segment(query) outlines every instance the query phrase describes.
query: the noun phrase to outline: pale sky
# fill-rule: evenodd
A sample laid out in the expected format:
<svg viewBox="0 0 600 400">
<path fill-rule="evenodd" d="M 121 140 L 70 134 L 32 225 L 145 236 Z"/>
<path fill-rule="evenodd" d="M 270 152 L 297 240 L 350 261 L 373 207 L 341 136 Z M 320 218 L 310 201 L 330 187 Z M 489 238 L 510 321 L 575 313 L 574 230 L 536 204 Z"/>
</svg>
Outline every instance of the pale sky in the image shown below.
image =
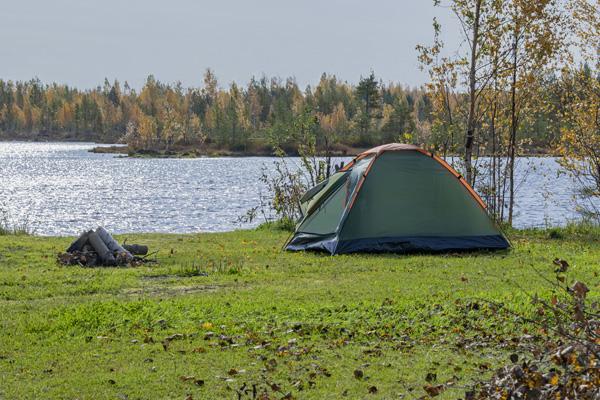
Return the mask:
<svg viewBox="0 0 600 400">
<path fill-rule="evenodd" d="M 430 44 L 433 38 L 432 19 L 436 15 L 442 24 L 443 38 L 449 48 L 457 49 L 459 42 L 457 23 L 448 10 L 434 8 L 432 0 L 203 0 L 96 0 L 0 0 L 0 79 L 27 80 L 37 76 L 44 82 L 59 82 L 83 88 L 91 88 L 101 84 L 105 78 L 129 82 L 132 87 L 140 88 L 148 74 L 154 74 L 157 79 L 167 82 L 181 81 L 184 86 L 201 86 L 204 69 L 211 67 L 215 72 L 222 87 L 233 81 L 244 84 L 253 76 L 295 77 L 301 86 L 317 83 L 321 74 L 327 72 L 350 82 L 357 82 L 360 76 L 369 75 L 371 68 L 380 79 L 418 86 L 426 80 L 426 72 L 419 71 L 415 46 L 419 43 Z"/>
</svg>

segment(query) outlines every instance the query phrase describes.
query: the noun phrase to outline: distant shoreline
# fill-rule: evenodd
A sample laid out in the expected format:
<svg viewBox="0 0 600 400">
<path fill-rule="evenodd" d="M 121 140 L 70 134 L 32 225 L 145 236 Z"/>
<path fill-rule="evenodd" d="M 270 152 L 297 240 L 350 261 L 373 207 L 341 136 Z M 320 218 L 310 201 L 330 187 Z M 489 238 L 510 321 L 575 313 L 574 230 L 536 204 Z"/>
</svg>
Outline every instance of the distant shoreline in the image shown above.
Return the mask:
<svg viewBox="0 0 600 400">
<path fill-rule="evenodd" d="M 97 146 L 87 151 L 102 154 L 117 154 L 121 155 L 125 158 L 190 158 L 213 157 L 272 157 L 276 156 L 272 151 L 252 152 L 234 151 L 223 149 L 207 149 L 203 150 L 193 147 L 174 150 L 141 150 L 131 152 L 127 145 Z M 335 151 L 330 155 L 333 157 L 353 157 L 368 149 L 364 148 L 351 148 L 344 152 Z M 540 151 L 540 149 L 533 149 L 534 151 L 525 154 L 521 154 L 517 157 L 559 157 L 559 155 L 549 151 Z M 295 152 L 288 152 L 286 156 L 291 157 L 295 157 L 300 156 Z M 450 155 L 448 156 L 460 157 L 460 155 Z M 483 155 L 479 157 L 487 157 L 487 155 Z"/>
<path fill-rule="evenodd" d="M 97 146 L 87 151 L 92 153 L 107 154 L 117 154 L 129 158 L 190 158 L 213 157 L 231 157 L 235 158 L 242 157 L 272 157 L 276 156 L 272 150 L 252 151 L 239 151 L 214 148 L 200 149 L 194 146 L 184 147 L 179 147 L 174 150 L 161 150 L 155 149 L 131 151 L 127 145 L 120 146 L 114 145 L 109 146 Z M 339 151 L 335 151 L 330 155 L 333 157 L 352 157 L 366 149 L 356 149 L 352 148 L 345 152 Z M 299 156 L 297 152 L 287 152 L 287 156 L 294 157 Z"/>
<path fill-rule="evenodd" d="M 127 144 L 122 144 L 111 142 L 100 142 L 92 140 L 85 140 L 69 138 L 48 138 L 48 140 L 44 140 L 28 138 L 1 138 L 0 143 L 7 142 L 42 143 L 87 143 L 95 145 L 89 152 L 99 154 L 114 154 L 124 158 L 191 158 L 214 157 L 230 157 L 234 158 L 247 157 L 272 157 L 276 156 L 271 149 L 267 149 L 256 151 L 239 151 L 215 148 L 210 147 L 201 149 L 194 145 L 186 146 L 177 146 L 172 150 L 155 149 L 131 151 Z M 557 153 L 549 149 L 533 148 L 526 153 L 519 154 L 519 157 L 560 157 Z M 353 157 L 368 149 L 366 148 L 360 148 L 346 147 L 343 151 L 337 150 L 330 155 L 336 157 Z M 286 156 L 293 157 L 297 157 L 298 153 L 294 151 L 288 151 Z M 448 156 L 460 157 L 460 154 Z M 482 155 L 479 157 L 487 157 L 487 155 Z"/>
</svg>

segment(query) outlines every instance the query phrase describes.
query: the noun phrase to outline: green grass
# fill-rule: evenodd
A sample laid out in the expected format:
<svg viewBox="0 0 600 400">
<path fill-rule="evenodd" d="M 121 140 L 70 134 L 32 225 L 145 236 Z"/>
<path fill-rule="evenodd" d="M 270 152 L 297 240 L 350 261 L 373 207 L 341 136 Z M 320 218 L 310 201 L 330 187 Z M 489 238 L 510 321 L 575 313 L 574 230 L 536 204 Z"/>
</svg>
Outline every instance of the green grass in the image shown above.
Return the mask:
<svg viewBox="0 0 600 400">
<path fill-rule="evenodd" d="M 435 373 L 438 382 L 457 381 L 456 388 L 447 391 L 439 398 L 460 398 L 468 384 L 506 362 L 524 334 L 535 334 L 537 328 L 512 314 L 535 315 L 528 295 L 548 296 L 551 290 L 539 274 L 553 279 L 553 259 L 560 256 L 571 264 L 568 280 L 584 280 L 596 295 L 600 244 L 598 231 L 569 229 L 557 231 L 510 232 L 514 248 L 510 252 L 439 255 L 357 255 L 332 257 L 320 254 L 280 252 L 288 233 L 271 228 L 220 234 L 176 235 L 127 235 L 129 243 L 142 243 L 158 251 L 159 264 L 130 268 L 86 268 L 57 266 L 55 255 L 66 248 L 72 239 L 0 235 L 0 399 L 181 399 L 252 398 L 252 387 L 277 400 L 290 392 L 294 398 L 321 399 L 353 398 L 417 398 L 424 395 L 423 387 L 427 373 Z M 353 376 L 356 369 L 363 371 L 362 380 Z M 492 307 L 486 300 L 504 304 Z M 245 383 L 250 392 L 239 391 Z M 368 393 L 374 385 L 378 393 Z"/>
</svg>

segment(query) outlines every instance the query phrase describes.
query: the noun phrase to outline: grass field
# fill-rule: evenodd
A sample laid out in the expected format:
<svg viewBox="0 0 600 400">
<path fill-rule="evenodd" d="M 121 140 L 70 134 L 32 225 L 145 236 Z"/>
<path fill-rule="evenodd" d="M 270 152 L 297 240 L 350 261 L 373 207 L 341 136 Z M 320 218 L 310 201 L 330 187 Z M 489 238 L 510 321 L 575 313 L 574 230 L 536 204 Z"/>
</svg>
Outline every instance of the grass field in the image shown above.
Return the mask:
<svg viewBox="0 0 600 400">
<path fill-rule="evenodd" d="M 599 289 L 600 237 L 595 231 L 512 232 L 513 250 L 507 252 L 440 255 L 363 255 L 341 256 L 280 252 L 287 233 L 270 229 L 217 234 L 179 235 L 127 235 L 128 243 L 144 243 L 158 251 L 158 264 L 131 268 L 87 268 L 59 266 L 55 255 L 66 248 L 72 238 L 0 235 L 0 399 L 231 399 L 274 398 L 325 399 L 350 398 L 418 398 L 426 394 L 422 387 L 429 382 L 455 382 L 454 388 L 442 393 L 438 398 L 461 398 L 468 384 L 502 364 L 538 328 L 515 315 L 535 316 L 529 295 L 548 296 L 550 289 L 543 276 L 554 279 L 552 260 L 557 256 L 570 262 L 569 280 L 585 280 L 595 297 Z"/>
</svg>

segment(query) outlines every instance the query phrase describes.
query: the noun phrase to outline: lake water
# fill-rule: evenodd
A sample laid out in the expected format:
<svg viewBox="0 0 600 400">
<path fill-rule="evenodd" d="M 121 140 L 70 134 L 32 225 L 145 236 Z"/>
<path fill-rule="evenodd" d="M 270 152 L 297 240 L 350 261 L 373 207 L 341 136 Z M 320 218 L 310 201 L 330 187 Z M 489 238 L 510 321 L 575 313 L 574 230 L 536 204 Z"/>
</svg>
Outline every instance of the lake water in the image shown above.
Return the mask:
<svg viewBox="0 0 600 400">
<path fill-rule="evenodd" d="M 253 224 L 241 224 L 237 219 L 249 209 L 258 204 L 261 187 L 258 177 L 263 166 L 272 167 L 274 158 L 262 157 L 177 159 L 136 159 L 120 158 L 110 154 L 96 154 L 88 152 L 95 145 L 88 143 L 42 143 L 0 142 L 0 208 L 4 207 L 13 220 L 25 221 L 39 235 L 75 235 L 83 230 L 102 225 L 114 233 L 137 232 L 176 232 L 180 233 L 225 231 L 249 227 Z M 531 158 L 518 160 L 519 186 L 515 223 L 517 227 L 559 225 L 578 218 L 573 197 L 575 184 L 568 175 L 559 173 L 560 167 L 553 158 Z"/>
</svg>

